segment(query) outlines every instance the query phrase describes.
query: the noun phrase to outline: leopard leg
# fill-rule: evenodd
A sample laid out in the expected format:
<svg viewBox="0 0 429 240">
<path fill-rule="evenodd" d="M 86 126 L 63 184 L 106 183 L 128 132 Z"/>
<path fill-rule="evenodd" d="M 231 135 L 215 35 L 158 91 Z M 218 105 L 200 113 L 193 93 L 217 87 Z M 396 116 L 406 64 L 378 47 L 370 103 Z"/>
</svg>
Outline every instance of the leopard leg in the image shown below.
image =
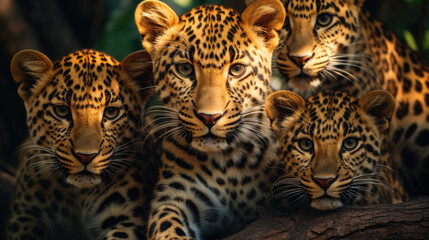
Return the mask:
<svg viewBox="0 0 429 240">
<path fill-rule="evenodd" d="M 167 240 L 171 239 L 178 240 L 185 240 L 200 239 L 194 235 L 196 235 L 195 231 L 190 228 L 188 220 L 183 210 L 172 204 L 167 205 L 160 205 L 160 207 L 151 209 L 151 213 L 149 219 L 148 225 L 149 227 L 147 237 L 150 240 Z"/>
<path fill-rule="evenodd" d="M 23 206 L 18 204 L 14 204 L 13 208 L 7 227 L 6 239 L 10 240 L 21 239 L 34 239 L 39 240 L 37 239 L 43 240 L 48 238 L 42 223 L 40 222 L 35 209 L 21 207 Z"/>
</svg>

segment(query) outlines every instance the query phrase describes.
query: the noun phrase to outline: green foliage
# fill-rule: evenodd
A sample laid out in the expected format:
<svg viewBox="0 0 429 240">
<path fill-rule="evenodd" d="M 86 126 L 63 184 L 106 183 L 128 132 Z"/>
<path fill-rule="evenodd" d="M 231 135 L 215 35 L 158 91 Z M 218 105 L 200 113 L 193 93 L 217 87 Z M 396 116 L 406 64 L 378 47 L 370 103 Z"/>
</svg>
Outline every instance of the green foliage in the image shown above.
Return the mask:
<svg viewBox="0 0 429 240">
<path fill-rule="evenodd" d="M 136 7 L 140 1 L 130 1 L 109 1 L 109 5 L 112 10 L 110 14 L 110 17 L 107 23 L 103 34 L 97 43 L 96 48 L 107 53 L 120 60 L 129 54 L 137 50 L 142 49 L 141 39 L 134 21 L 134 12 Z"/>
<path fill-rule="evenodd" d="M 409 47 L 415 51 L 421 51 L 420 54 L 427 60 L 429 60 L 429 3 L 426 3 L 425 16 L 421 19 L 423 19 L 423 29 L 422 36 L 419 36 L 419 30 L 420 18 L 423 11 L 422 6 L 423 6 L 422 2 L 426 0 L 404 0 L 406 5 L 403 9 L 401 9 L 400 14 L 396 19 L 392 26 L 390 26 L 397 36 L 405 41 Z M 419 42 L 421 42 L 423 49 L 418 49 Z"/>
</svg>

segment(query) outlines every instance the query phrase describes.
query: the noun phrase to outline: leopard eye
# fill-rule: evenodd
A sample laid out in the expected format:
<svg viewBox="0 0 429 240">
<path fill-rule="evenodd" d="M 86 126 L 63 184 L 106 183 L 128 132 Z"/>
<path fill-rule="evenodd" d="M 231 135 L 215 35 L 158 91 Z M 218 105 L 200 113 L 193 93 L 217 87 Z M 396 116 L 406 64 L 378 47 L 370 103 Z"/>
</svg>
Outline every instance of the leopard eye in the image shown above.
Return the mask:
<svg viewBox="0 0 429 240">
<path fill-rule="evenodd" d="M 354 138 L 355 137 L 351 137 L 346 139 L 345 139 L 342 144 L 342 147 L 343 151 L 350 151 L 356 148 L 358 144 L 358 139 Z"/>
<path fill-rule="evenodd" d="M 304 138 L 304 139 L 299 140 L 299 147 L 304 151 L 305 151 L 309 152 L 313 150 L 313 141 L 308 138 Z"/>
<path fill-rule="evenodd" d="M 331 14 L 327 13 L 323 13 L 317 16 L 316 24 L 321 27 L 325 27 L 331 24 L 333 17 Z"/>
<path fill-rule="evenodd" d="M 56 105 L 53 107 L 55 115 L 60 118 L 64 118 L 63 119 L 68 117 L 70 113 L 70 110 L 68 106 L 66 105 Z"/>
<path fill-rule="evenodd" d="M 229 74 L 235 77 L 239 77 L 241 76 L 245 73 L 245 69 L 246 69 L 245 65 L 241 64 L 233 64 L 230 68 L 229 70 Z"/>
<path fill-rule="evenodd" d="M 194 70 L 192 65 L 189 63 L 182 63 L 180 64 L 176 64 L 176 69 L 180 75 L 185 76 L 183 77 L 188 77 L 192 75 Z"/>
<path fill-rule="evenodd" d="M 119 114 L 120 110 L 118 107 L 107 107 L 104 112 L 104 117 L 111 120 L 116 118 Z"/>
</svg>

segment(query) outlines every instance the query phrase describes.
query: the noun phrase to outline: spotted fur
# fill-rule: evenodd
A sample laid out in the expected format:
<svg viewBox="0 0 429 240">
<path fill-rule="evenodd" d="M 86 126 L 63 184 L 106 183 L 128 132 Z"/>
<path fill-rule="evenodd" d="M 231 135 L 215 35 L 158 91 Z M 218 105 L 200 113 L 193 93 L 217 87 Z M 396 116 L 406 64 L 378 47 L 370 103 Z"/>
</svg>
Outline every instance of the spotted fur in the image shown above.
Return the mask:
<svg viewBox="0 0 429 240">
<path fill-rule="evenodd" d="M 278 41 L 277 31 L 282 27 L 284 14 L 281 3 L 276 0 L 261 0 L 250 6 L 240 15 L 234 10 L 214 5 L 205 5 L 193 9 L 179 18 L 166 4 L 156 1 L 143 1 L 136 10 L 136 23 L 143 40 L 143 45 L 148 51 L 153 59 L 156 91 L 159 96 L 163 106 L 152 111 L 172 120 L 161 123 L 158 128 L 167 129 L 162 142 L 163 153 L 161 160 L 163 164 L 151 206 L 148 239 L 217 239 L 241 229 L 244 225 L 255 217 L 256 206 L 262 204 L 267 194 L 267 188 L 276 175 L 275 171 L 277 144 L 274 133 L 270 129 L 263 105 L 269 90 L 272 52 Z"/>
<path fill-rule="evenodd" d="M 19 85 L 18 92 L 25 103 L 29 136 L 27 140 L 21 147 L 20 165 L 17 174 L 17 188 L 7 229 L 8 234 L 7 239 L 143 239 L 146 231 L 148 199 L 153 184 L 150 176 L 156 176 L 150 168 L 151 153 L 147 151 L 136 151 L 139 135 L 144 103 L 150 92 L 144 87 L 151 83 L 152 77 L 150 59 L 147 53 L 142 51 L 131 54 L 120 63 L 106 54 L 91 50 L 76 51 L 52 63 L 50 59 L 41 53 L 33 50 L 23 50 L 15 55 L 11 64 L 12 75 Z"/>
<path fill-rule="evenodd" d="M 357 204 L 362 205 L 388 203 L 399 203 L 407 198 L 395 173 L 392 169 L 392 163 L 387 148 L 386 133 L 389 127 L 389 121 L 395 110 L 395 102 L 392 95 L 386 91 L 379 90 L 371 92 L 363 96 L 359 100 L 343 92 L 323 92 L 311 97 L 305 101 L 298 94 L 283 90 L 272 94 L 267 98 L 266 107 L 268 114 L 272 121 L 272 126 L 279 139 L 281 150 L 281 158 L 285 165 L 283 176 L 277 180 L 273 187 L 273 199 L 279 199 L 288 205 L 309 203 L 313 208 L 320 210 L 333 210 L 348 204 Z"/>
<path fill-rule="evenodd" d="M 396 98 L 397 110 L 391 122 L 390 141 L 391 152 L 395 168 L 399 170 L 405 181 L 405 187 L 414 194 L 429 194 L 429 189 L 426 185 L 429 179 L 429 65 L 422 60 L 390 31 L 383 26 L 379 21 L 373 19 L 368 12 L 361 9 L 364 0 L 283 0 L 287 17 L 283 28 L 280 32 L 280 43 L 274 53 L 273 68 L 273 75 L 281 79 L 284 84 L 283 89 L 287 89 L 308 97 L 319 91 L 328 90 L 342 90 L 358 97 L 372 90 L 381 89 L 387 90 Z"/>
</svg>

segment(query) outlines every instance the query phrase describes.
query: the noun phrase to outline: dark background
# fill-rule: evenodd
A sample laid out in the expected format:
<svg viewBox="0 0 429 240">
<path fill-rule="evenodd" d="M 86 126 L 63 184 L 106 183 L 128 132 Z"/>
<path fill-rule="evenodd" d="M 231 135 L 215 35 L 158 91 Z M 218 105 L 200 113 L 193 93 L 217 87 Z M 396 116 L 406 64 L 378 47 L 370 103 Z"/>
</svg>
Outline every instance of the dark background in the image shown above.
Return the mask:
<svg viewBox="0 0 429 240">
<path fill-rule="evenodd" d="M 15 151 L 27 134 L 25 111 L 24 105 L 16 92 L 18 86 L 11 77 L 9 68 L 11 59 L 15 53 L 23 49 L 35 49 L 42 52 L 53 60 L 82 48 L 94 48 L 107 53 L 120 60 L 130 53 L 141 49 L 140 37 L 134 22 L 134 11 L 140 0 L 135 0 L 0 0 L 0 207 L 1 215 L 6 214 L 10 194 L 13 190 L 14 172 L 16 166 Z M 367 0 L 364 7 L 371 11 L 375 18 L 380 20 L 388 26 L 413 49 L 425 58 L 429 59 L 429 8 L 428 0 Z M 211 1 L 197 0 L 166 0 L 167 4 L 171 6 L 180 15 L 196 5 L 207 3 L 222 4 L 233 8 L 241 12 L 245 9 L 244 0 L 215 0 Z"/>
</svg>

